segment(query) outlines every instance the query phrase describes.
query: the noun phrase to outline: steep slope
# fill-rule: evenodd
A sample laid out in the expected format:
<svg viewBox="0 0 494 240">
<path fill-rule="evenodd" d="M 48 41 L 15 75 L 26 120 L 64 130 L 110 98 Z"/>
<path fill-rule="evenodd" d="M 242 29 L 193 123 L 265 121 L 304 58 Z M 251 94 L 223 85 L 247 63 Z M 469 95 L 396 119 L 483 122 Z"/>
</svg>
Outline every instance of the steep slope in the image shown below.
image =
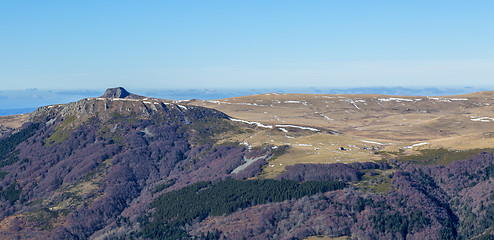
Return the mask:
<svg viewBox="0 0 494 240">
<path fill-rule="evenodd" d="M 67 104 L 42 107 L 31 114 L 21 131 L 3 139 L 2 146 L 4 150 L 0 156 L 1 170 L 0 188 L 1 193 L 0 218 L 1 238 L 73 239 L 86 239 L 97 231 L 114 224 L 117 219 L 124 218 L 134 222 L 160 192 L 179 188 L 195 182 L 209 180 L 216 181 L 229 177 L 251 177 L 257 173 L 261 165 L 258 164 L 238 173 L 231 172 L 245 163 L 244 159 L 264 156 L 260 162 L 269 157 L 272 151 L 269 146 L 250 150 L 238 144 L 217 144 L 218 140 L 243 131 L 241 127 L 228 119 L 227 115 L 212 109 L 174 104 L 161 100 L 142 97 L 127 93 L 124 89 L 109 89 L 102 97 L 85 99 Z"/>
</svg>

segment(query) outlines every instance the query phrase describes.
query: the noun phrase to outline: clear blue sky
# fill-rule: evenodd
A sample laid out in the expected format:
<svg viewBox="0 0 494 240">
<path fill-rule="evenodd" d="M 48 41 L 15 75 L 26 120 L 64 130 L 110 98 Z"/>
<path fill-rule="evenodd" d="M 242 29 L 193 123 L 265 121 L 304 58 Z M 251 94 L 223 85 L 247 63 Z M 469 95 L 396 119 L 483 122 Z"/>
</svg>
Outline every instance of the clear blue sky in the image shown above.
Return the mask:
<svg viewBox="0 0 494 240">
<path fill-rule="evenodd" d="M 0 1 L 0 90 L 36 88 L 41 89 L 102 89 L 115 86 L 124 86 L 131 89 L 231 88 L 293 87 L 428 86 L 494 86 L 494 1 L 417 0 L 411 1 L 292 1 L 288 0 L 208 1 L 197 0 L 169 1 L 68 1 Z"/>
</svg>

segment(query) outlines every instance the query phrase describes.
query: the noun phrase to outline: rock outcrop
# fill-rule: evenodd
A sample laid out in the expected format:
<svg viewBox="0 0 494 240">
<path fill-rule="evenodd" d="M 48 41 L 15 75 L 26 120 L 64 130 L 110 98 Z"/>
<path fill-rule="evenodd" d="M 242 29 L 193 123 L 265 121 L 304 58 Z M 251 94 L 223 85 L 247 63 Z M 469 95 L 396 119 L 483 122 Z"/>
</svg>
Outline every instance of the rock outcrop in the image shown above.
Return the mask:
<svg viewBox="0 0 494 240">
<path fill-rule="evenodd" d="M 99 97 L 102 98 L 120 98 L 137 99 L 141 99 L 145 97 L 138 95 L 130 93 L 122 87 L 117 87 L 115 88 L 108 88 L 102 96 Z"/>
</svg>

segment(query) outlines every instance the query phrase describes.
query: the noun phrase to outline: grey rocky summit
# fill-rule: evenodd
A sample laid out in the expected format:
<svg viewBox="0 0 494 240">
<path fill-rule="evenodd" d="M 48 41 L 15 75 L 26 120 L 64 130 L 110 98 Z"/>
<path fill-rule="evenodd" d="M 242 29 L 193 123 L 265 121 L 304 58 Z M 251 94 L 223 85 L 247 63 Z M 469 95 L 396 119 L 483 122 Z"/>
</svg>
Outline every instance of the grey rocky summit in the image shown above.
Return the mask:
<svg viewBox="0 0 494 240">
<path fill-rule="evenodd" d="M 125 98 L 136 99 L 145 98 L 142 96 L 130 93 L 122 87 L 117 87 L 115 88 L 108 88 L 102 96 L 99 97 L 104 98 Z"/>
</svg>

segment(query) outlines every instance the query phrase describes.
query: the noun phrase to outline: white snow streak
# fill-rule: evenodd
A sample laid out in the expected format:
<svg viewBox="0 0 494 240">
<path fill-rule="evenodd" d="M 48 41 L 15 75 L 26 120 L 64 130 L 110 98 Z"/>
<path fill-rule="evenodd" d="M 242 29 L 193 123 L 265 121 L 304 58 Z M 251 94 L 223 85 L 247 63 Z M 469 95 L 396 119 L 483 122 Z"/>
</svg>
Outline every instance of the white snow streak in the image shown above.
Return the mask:
<svg viewBox="0 0 494 240">
<path fill-rule="evenodd" d="M 385 144 L 373 141 L 364 140 L 360 140 L 361 142 L 373 144 L 382 145 L 388 145 L 386 144 Z"/>
<path fill-rule="evenodd" d="M 404 101 L 408 102 L 412 102 L 414 101 L 410 99 L 398 98 L 379 98 L 378 100 L 382 102 L 386 102 L 393 101 L 400 102 Z"/>
<path fill-rule="evenodd" d="M 289 133 L 287 132 L 289 131 L 284 128 L 277 128 L 280 130 L 286 133 Z"/>
<path fill-rule="evenodd" d="M 113 98 L 109 100 L 114 101 L 127 101 L 138 102 L 141 100 L 135 99 L 127 99 L 117 98 Z"/>
<path fill-rule="evenodd" d="M 237 122 L 240 122 L 252 125 L 255 125 L 259 127 L 268 128 L 273 128 L 273 126 L 269 125 L 265 125 L 258 122 L 252 122 L 238 119 L 230 118 L 229 120 Z"/>
<path fill-rule="evenodd" d="M 293 146 L 309 147 L 312 147 L 312 145 L 308 144 L 293 144 Z"/>
<path fill-rule="evenodd" d="M 421 146 L 422 145 L 426 145 L 430 143 L 428 142 L 424 142 L 420 143 L 414 144 L 413 145 L 405 147 L 405 148 L 412 149 L 414 147 Z"/>
<path fill-rule="evenodd" d="M 480 117 L 470 116 L 472 118 L 469 120 L 473 121 L 484 122 L 494 122 L 494 118 L 486 117 Z"/>
<path fill-rule="evenodd" d="M 320 130 L 313 128 L 309 127 L 305 127 L 293 125 L 274 125 L 277 127 L 287 127 L 296 128 L 300 129 L 313 131 L 315 132 L 319 132 Z"/>
<path fill-rule="evenodd" d="M 334 119 L 327 117 L 329 116 L 323 115 L 322 115 L 326 120 L 330 121 L 334 121 Z"/>
</svg>

